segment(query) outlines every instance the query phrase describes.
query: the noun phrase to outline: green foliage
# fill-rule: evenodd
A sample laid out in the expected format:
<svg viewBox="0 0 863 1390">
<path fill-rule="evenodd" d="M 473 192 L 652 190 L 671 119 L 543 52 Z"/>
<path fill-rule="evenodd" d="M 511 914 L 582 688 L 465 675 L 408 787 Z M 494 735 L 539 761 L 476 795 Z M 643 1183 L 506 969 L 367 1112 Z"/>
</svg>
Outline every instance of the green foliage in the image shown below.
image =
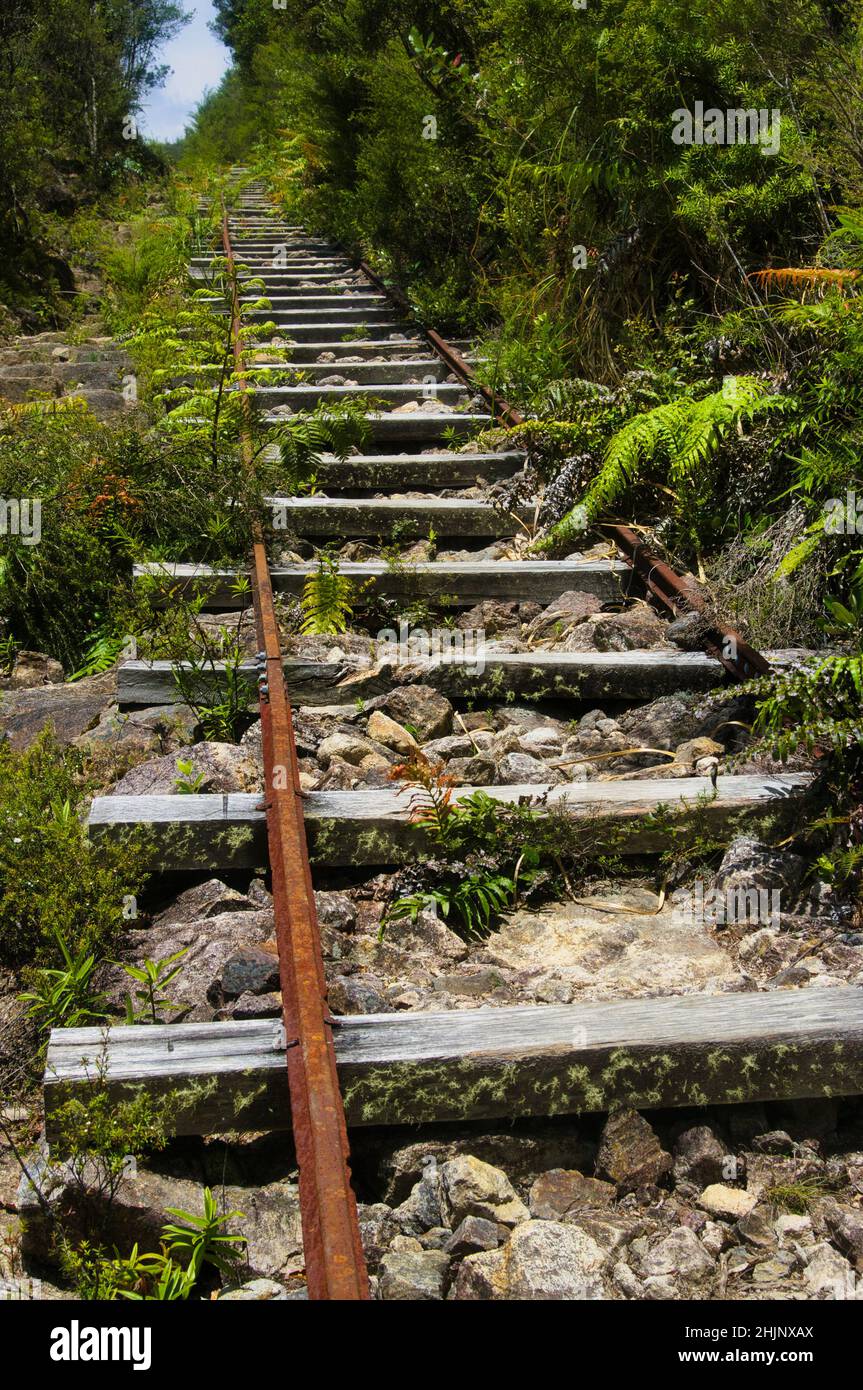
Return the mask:
<svg viewBox="0 0 863 1390">
<path fill-rule="evenodd" d="M 128 1256 L 109 1258 L 102 1249 L 87 1242 L 67 1250 L 65 1266 L 82 1298 L 89 1299 L 148 1301 L 170 1301 L 187 1300 L 193 1295 L 208 1267 L 226 1277 L 234 1274 L 243 1237 L 223 1230 L 228 1222 L 243 1217 L 239 1211 L 220 1213 L 211 1189 L 203 1190 L 203 1210 L 201 1215 L 170 1208 L 169 1212 L 185 1224 L 169 1223 L 162 1228 L 160 1250 L 156 1252 L 141 1251 L 137 1242 Z"/>
<path fill-rule="evenodd" d="M 750 687 L 758 700 L 758 711 L 754 729 L 769 739 L 775 756 L 784 759 L 801 748 L 810 751 L 819 745 L 830 750 L 840 759 L 848 759 L 847 770 L 852 773 L 851 751 L 856 750 L 858 758 L 863 746 L 863 657 L 859 653 L 848 656 L 835 656 L 797 666 L 752 683 Z"/>
<path fill-rule="evenodd" d="M 134 831 L 115 843 L 90 842 L 81 819 L 82 803 L 91 785 L 82 753 L 59 745 L 49 730 L 40 735 L 26 752 L 16 752 L 6 743 L 0 743 L 0 959 L 7 966 L 69 967 L 69 958 L 83 966 L 91 953 L 98 959 L 112 951 L 124 928 L 124 898 L 139 891 L 146 857 L 144 836 Z"/>
<path fill-rule="evenodd" d="M 304 634 L 337 635 L 346 631 L 351 617 L 353 586 L 350 579 L 339 573 L 337 557 L 325 552 L 320 555 L 317 568 L 305 581 L 301 602 L 303 616 L 301 630 Z"/>
<path fill-rule="evenodd" d="M 446 920 L 452 915 L 467 938 L 480 938 L 488 932 L 493 920 L 511 904 L 516 888 L 515 881 L 505 875 L 488 872 L 474 872 L 456 884 L 435 888 L 397 899 L 387 911 L 387 921 L 393 921 L 406 917 L 414 922 L 420 912 L 430 910 L 435 912 L 439 909 Z"/>
<path fill-rule="evenodd" d="M 772 409 L 784 409 L 788 403 L 780 396 L 770 395 L 764 383 L 751 377 L 728 378 L 721 390 L 697 400 L 684 395 L 632 418 L 609 442 L 601 469 L 589 486 L 579 507 L 577 531 L 583 530 L 583 507 L 589 519 L 614 513 L 616 506 L 634 494 L 649 468 L 665 475 L 679 525 L 685 526 L 691 546 L 698 552 L 710 533 L 711 499 L 716 496 L 718 455 L 725 437 L 759 413 Z M 554 540 L 566 540 L 573 533 L 569 515 L 552 532 Z"/>
<path fill-rule="evenodd" d="M 35 973 L 32 989 L 20 995 L 19 999 L 29 1005 L 28 1013 L 46 1034 L 53 1028 L 84 1026 L 108 1017 L 106 999 L 94 990 L 93 975 L 96 969 L 96 959 L 93 953 L 81 950 L 73 957 L 59 928 L 55 927 L 54 934 L 64 961 L 63 968 L 45 968 Z"/>
<path fill-rule="evenodd" d="M 137 1159 L 147 1152 L 160 1150 L 167 1145 L 180 1101 L 179 1092 L 156 1098 L 141 1088 L 120 1099 L 113 1094 L 106 1081 L 107 1057 L 104 1049 L 95 1058 L 85 1087 L 55 1109 L 52 1116 L 54 1138 L 51 1151 L 51 1165 L 62 1166 L 65 1178 L 77 1187 L 84 1201 L 89 1193 L 111 1201 L 116 1196 L 131 1159 Z"/>
<path fill-rule="evenodd" d="M 146 94 L 163 81 L 168 69 L 158 62 L 159 47 L 181 28 L 187 17 L 181 4 L 166 0 L 5 0 L 0 17 L 0 51 L 3 55 L 4 98 L 0 112 L 0 299 L 13 305 L 33 327 L 67 318 L 74 312 L 75 284 L 68 257 L 80 254 L 80 246 L 65 246 L 66 237 L 56 218 L 111 191 L 127 188 L 163 169 L 159 157 L 132 130 L 129 120 Z"/>
<path fill-rule="evenodd" d="M 147 1022 L 155 1024 L 168 1021 L 162 1014 L 181 1010 L 183 1006 L 174 1004 L 163 991 L 179 976 L 184 967 L 182 963 L 189 948 L 183 949 L 157 961 L 146 959 L 140 967 L 127 963 L 122 963 L 122 968 L 127 975 L 142 987 L 133 991 L 137 1008 L 130 993 L 126 995 L 125 1008 L 125 1019 L 127 1024 Z"/>
<path fill-rule="evenodd" d="M 236 1210 L 220 1214 L 211 1190 L 205 1187 L 203 1197 L 203 1211 L 200 1216 L 178 1209 L 168 1208 L 169 1213 L 185 1224 L 168 1224 L 163 1229 L 163 1238 L 173 1259 L 185 1261 L 187 1273 L 194 1283 L 199 1279 L 204 1265 L 209 1264 L 223 1274 L 231 1274 L 235 1265 L 235 1252 L 237 1245 L 244 1243 L 244 1238 L 236 1234 L 226 1233 L 223 1229 L 231 1220 L 241 1218 L 243 1214 Z"/>
</svg>

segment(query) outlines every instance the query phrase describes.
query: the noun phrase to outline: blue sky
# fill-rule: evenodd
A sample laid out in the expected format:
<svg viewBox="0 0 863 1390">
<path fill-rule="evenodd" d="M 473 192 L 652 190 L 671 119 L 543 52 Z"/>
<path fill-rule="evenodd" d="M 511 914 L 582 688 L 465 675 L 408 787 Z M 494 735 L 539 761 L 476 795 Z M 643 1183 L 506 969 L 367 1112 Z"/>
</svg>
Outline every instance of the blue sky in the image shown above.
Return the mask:
<svg viewBox="0 0 863 1390">
<path fill-rule="evenodd" d="M 190 11 L 194 9 L 194 16 L 177 37 L 165 46 L 159 58 L 172 69 L 164 86 L 149 95 L 142 105 L 141 131 L 154 139 L 173 140 L 181 135 L 193 111 L 206 91 L 216 87 L 229 63 L 229 53 L 208 28 L 208 22 L 213 19 L 213 7 L 209 0 L 189 0 L 185 8 Z"/>
</svg>

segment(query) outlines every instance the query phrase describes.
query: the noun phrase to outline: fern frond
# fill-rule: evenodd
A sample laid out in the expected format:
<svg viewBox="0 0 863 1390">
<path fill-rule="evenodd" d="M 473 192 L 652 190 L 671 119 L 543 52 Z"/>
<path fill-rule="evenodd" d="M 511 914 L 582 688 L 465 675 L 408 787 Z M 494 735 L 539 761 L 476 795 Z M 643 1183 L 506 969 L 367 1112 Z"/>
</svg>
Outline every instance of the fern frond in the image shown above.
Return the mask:
<svg viewBox="0 0 863 1390">
<path fill-rule="evenodd" d="M 308 577 L 304 585 L 301 603 L 303 618 L 300 631 L 306 635 L 337 635 L 346 631 L 352 614 L 352 585 L 350 580 L 339 573 L 337 561 L 332 556 L 324 555 L 319 559 L 318 569 Z"/>
</svg>

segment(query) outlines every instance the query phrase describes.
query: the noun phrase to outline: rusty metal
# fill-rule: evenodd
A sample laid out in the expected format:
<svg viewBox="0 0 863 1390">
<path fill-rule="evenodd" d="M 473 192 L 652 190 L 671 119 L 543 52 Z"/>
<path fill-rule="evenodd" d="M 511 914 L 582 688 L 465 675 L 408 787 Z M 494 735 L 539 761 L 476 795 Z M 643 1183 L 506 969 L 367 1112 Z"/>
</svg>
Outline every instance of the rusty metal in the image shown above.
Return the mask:
<svg viewBox="0 0 863 1390">
<path fill-rule="evenodd" d="M 764 656 L 749 644 L 730 626 L 707 614 L 706 605 L 694 581 L 687 583 L 664 561 L 655 555 L 630 527 L 607 522 L 598 528 L 615 542 L 627 562 L 640 577 L 652 594 L 678 617 L 688 612 L 705 614 L 705 625 L 698 637 L 705 651 L 719 661 L 736 680 L 745 681 L 757 674 L 767 674 L 772 668 Z M 509 428 L 526 422 L 524 416 L 495 391 L 476 383 L 470 364 L 449 344 L 436 333 L 427 330 L 426 335 L 434 348 L 449 366 L 470 386 L 479 388 L 501 424 Z"/>
<path fill-rule="evenodd" d="M 654 554 L 632 528 L 619 524 L 606 523 L 599 528 L 614 541 L 634 570 L 638 573 L 648 589 L 678 617 L 693 612 L 704 616 L 704 625 L 699 634 L 699 640 L 708 654 L 714 657 L 738 680 L 745 681 L 758 674 L 767 674 L 771 669 L 770 664 L 762 654 L 748 644 L 734 629 L 708 614 L 706 606 L 694 580 L 688 582 L 682 578 L 665 562 Z"/>
<path fill-rule="evenodd" d="M 291 708 L 284 680 L 280 638 L 262 526 L 254 521 L 251 572 L 259 648 L 264 661 L 259 686 L 265 778 L 265 805 L 282 997 L 285 1047 L 294 1139 L 299 1169 L 299 1194 L 309 1299 L 368 1300 L 370 1292 L 349 1165 L 349 1150 L 344 1109 L 337 1076 L 333 1031 L 336 1022 L 330 1013 L 305 830 Z M 243 372 L 240 307 L 227 213 L 223 200 L 222 237 L 232 289 L 231 334 L 240 390 L 249 390 Z M 242 438 L 244 461 L 252 467 L 252 449 L 247 433 Z"/>
<path fill-rule="evenodd" d="M 600 530 L 616 543 L 626 561 L 639 576 L 653 595 L 678 617 L 690 612 L 703 614 L 706 622 L 698 637 L 705 651 L 719 661 L 736 680 L 743 681 L 772 670 L 770 664 L 764 656 L 744 640 L 733 628 L 708 614 L 706 604 L 694 581 L 689 582 L 677 575 L 667 563 L 655 555 L 630 527 L 618 524 L 599 524 Z M 509 428 L 525 423 L 525 417 L 494 390 L 477 382 L 471 366 L 455 348 L 434 331 L 422 329 L 434 349 L 455 374 L 468 386 L 481 392 L 500 424 Z M 383 282 L 365 262 L 358 262 L 358 268 L 403 311 L 410 313 L 410 306 L 402 291 Z"/>
<path fill-rule="evenodd" d="M 479 392 L 489 405 L 495 417 L 502 426 L 509 427 L 521 423 L 523 417 L 493 390 L 477 381 L 469 364 L 458 351 L 435 331 L 420 325 L 421 330 L 435 351 L 454 374 L 473 390 Z M 363 261 L 359 261 L 356 268 L 360 271 L 403 312 L 410 315 L 412 311 L 409 301 L 398 287 L 388 285 Z"/>
</svg>

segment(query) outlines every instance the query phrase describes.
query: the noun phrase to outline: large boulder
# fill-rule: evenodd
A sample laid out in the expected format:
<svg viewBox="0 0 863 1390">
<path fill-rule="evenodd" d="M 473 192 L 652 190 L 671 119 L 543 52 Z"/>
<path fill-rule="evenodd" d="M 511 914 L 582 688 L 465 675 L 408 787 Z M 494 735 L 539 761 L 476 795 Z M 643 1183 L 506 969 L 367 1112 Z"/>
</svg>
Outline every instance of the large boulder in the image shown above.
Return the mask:
<svg viewBox="0 0 863 1390">
<path fill-rule="evenodd" d="M 180 749 L 132 768 L 111 789 L 113 795 L 159 795 L 180 794 L 179 783 L 196 784 L 198 777 L 202 779 L 196 790 L 200 793 L 245 793 L 263 790 L 263 768 L 248 749 L 229 743 L 205 742 Z M 179 761 L 193 764 L 190 772 L 181 772 L 178 768 Z"/>
<path fill-rule="evenodd" d="M 98 723 L 103 712 L 112 706 L 116 698 L 116 676 L 114 670 L 70 684 L 41 684 L 32 688 L 0 691 L 0 738 L 6 738 L 15 750 L 24 750 L 50 724 L 59 743 L 67 745 L 77 741 L 79 737 Z"/>
</svg>

